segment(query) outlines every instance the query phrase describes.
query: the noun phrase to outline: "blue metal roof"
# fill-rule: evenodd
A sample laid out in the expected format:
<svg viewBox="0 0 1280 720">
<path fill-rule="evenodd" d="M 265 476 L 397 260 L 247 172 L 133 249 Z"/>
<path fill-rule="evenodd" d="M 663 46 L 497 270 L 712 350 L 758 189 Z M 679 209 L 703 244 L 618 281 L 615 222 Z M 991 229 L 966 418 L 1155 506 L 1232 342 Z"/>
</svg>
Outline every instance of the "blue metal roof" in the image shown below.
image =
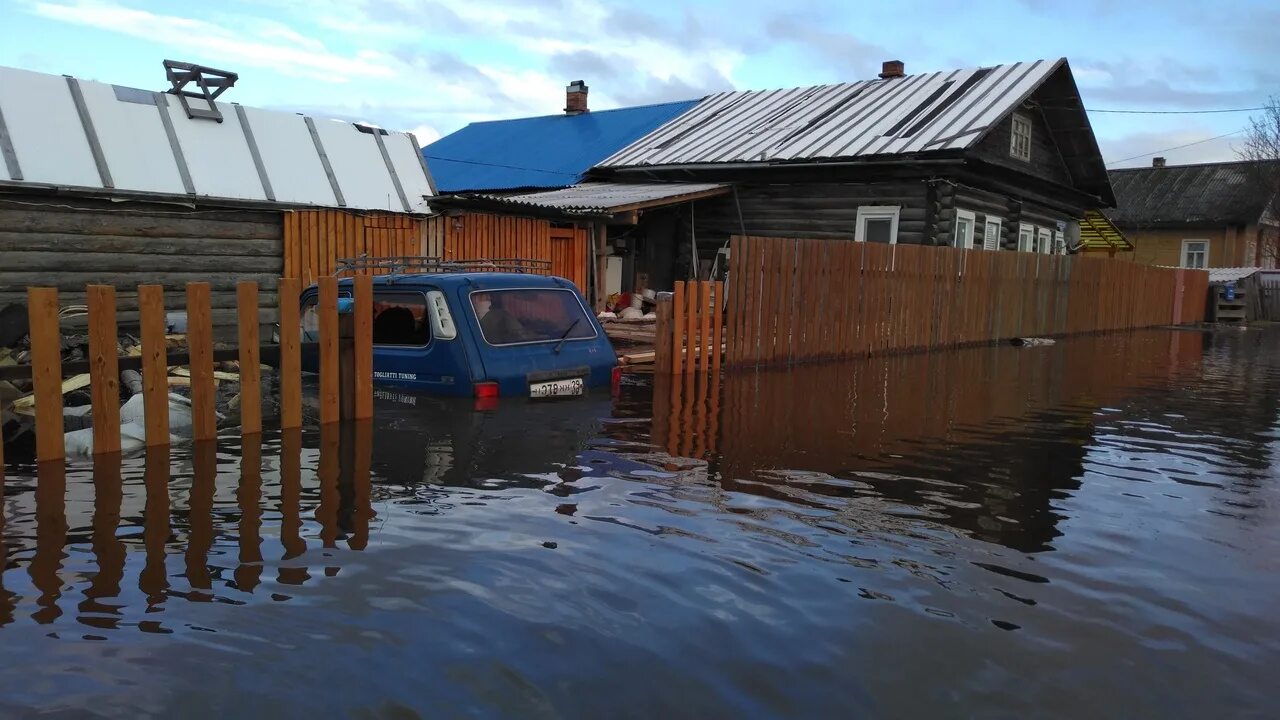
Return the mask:
<svg viewBox="0 0 1280 720">
<path fill-rule="evenodd" d="M 684 101 L 589 112 L 577 115 L 557 115 L 473 123 L 425 147 L 423 152 L 439 193 L 467 191 L 565 187 L 579 182 L 591 167 L 695 105 L 699 100 Z"/>
</svg>

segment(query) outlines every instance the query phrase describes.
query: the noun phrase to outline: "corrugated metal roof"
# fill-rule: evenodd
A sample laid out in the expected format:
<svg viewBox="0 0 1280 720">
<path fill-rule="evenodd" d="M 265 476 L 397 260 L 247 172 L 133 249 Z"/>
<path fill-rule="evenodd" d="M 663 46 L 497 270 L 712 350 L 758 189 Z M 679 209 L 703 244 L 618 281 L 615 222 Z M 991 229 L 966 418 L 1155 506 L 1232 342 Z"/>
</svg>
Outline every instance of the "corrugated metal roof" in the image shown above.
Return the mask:
<svg viewBox="0 0 1280 720">
<path fill-rule="evenodd" d="M 593 182 L 555 190 L 506 196 L 484 195 L 480 197 L 506 204 L 531 206 L 556 209 L 572 214 L 603 214 L 659 205 L 672 204 L 728 190 L 729 185 L 718 183 L 631 183 Z"/>
<path fill-rule="evenodd" d="M 1220 283 L 1235 282 L 1248 277 L 1260 271 L 1260 268 L 1254 267 L 1238 267 L 1234 268 L 1209 268 L 1208 270 L 1210 283 Z"/>
<path fill-rule="evenodd" d="M 428 212 L 424 197 L 433 193 L 412 135 L 363 130 L 348 122 L 319 121 L 297 114 L 216 102 L 223 119 L 190 118 L 173 95 L 0 66 L 0 184 L 21 188 L 60 187 L 106 196 L 170 196 L 186 200 L 207 199 L 408 212 Z"/>
<path fill-rule="evenodd" d="M 1007 64 L 993 67 L 930 73 L 899 78 L 766 91 L 732 91 L 711 95 L 691 109 L 604 160 L 599 167 L 614 168 L 740 162 L 798 161 L 961 149 L 971 146 L 995 123 L 1012 110 L 1066 61 L 1062 59 Z"/>
<path fill-rule="evenodd" d="M 1109 175 L 1117 200 L 1116 207 L 1106 214 L 1119 225 L 1136 226 L 1254 223 L 1258 221 L 1267 203 L 1265 193 L 1260 192 L 1261 183 L 1255 182 L 1255 168 L 1248 161 L 1112 170 Z"/>
<path fill-rule="evenodd" d="M 564 187 L 581 181 L 585 172 L 601 160 L 696 104 L 697 100 L 685 101 L 591 112 L 575 115 L 556 115 L 474 123 L 427 146 L 423 151 L 440 192 L 457 192 L 533 188 Z"/>
</svg>

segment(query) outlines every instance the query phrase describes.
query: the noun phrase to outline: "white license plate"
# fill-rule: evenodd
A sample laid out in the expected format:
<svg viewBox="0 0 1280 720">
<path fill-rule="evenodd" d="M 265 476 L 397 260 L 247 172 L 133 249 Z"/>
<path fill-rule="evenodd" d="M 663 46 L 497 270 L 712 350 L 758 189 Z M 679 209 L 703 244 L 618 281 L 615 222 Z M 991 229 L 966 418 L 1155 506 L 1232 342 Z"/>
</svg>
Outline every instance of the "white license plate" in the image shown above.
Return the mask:
<svg viewBox="0 0 1280 720">
<path fill-rule="evenodd" d="M 534 383 L 530 383 L 530 398 L 538 398 L 573 396 L 579 396 L 583 394 L 584 383 L 582 378 L 565 379 Z"/>
</svg>

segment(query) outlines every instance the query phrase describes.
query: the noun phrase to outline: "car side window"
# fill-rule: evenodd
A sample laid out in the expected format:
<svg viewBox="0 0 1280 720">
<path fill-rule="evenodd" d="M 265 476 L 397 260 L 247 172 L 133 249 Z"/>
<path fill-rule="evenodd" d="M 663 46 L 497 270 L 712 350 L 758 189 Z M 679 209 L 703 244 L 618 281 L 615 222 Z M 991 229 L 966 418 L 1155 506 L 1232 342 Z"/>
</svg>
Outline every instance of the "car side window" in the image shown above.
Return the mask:
<svg viewBox="0 0 1280 720">
<path fill-rule="evenodd" d="M 431 330 L 428 318 L 427 297 L 421 292 L 375 292 L 373 306 L 373 341 L 374 345 L 421 347 L 429 344 L 431 337 Z"/>
</svg>

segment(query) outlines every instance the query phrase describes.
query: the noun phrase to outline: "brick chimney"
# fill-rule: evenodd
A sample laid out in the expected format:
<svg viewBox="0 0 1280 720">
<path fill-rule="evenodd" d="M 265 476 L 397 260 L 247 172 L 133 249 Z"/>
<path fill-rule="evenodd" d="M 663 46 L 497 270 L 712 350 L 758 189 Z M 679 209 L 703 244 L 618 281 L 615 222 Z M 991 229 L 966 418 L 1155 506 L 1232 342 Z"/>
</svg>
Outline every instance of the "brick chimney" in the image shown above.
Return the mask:
<svg viewBox="0 0 1280 720">
<path fill-rule="evenodd" d="M 1161 168 L 1166 167 L 1166 157 L 1153 157 L 1152 162 L 1152 167 Z"/>
<path fill-rule="evenodd" d="M 582 80 L 574 80 L 566 87 L 566 98 L 565 113 L 571 115 L 575 115 L 588 112 L 588 88 Z"/>
<path fill-rule="evenodd" d="M 905 76 L 905 67 L 903 62 L 899 60 L 889 60 L 882 63 L 882 72 L 878 75 L 882 79 L 900 78 Z"/>
</svg>

